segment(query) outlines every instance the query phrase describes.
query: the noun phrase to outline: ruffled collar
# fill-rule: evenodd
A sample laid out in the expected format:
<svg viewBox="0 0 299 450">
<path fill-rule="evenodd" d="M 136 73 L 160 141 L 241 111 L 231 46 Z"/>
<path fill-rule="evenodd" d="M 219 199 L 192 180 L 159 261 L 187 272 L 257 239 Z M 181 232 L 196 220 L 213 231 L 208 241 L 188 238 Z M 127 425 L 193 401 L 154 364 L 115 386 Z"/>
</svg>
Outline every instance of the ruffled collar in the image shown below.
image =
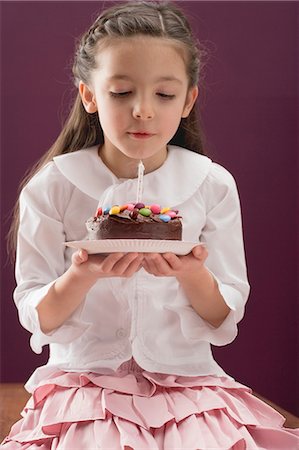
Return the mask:
<svg viewBox="0 0 299 450">
<path fill-rule="evenodd" d="M 144 190 L 144 203 L 159 203 L 164 206 L 176 206 L 186 201 L 197 191 L 209 172 L 212 161 L 207 157 L 177 146 L 169 145 L 167 159 L 161 167 L 154 171 L 145 175 L 143 180 Z M 118 179 L 103 162 L 98 155 L 98 146 L 54 157 L 54 162 L 61 173 L 82 192 L 98 201 L 101 205 L 106 206 L 136 201 L 137 185 L 137 179 Z"/>
</svg>

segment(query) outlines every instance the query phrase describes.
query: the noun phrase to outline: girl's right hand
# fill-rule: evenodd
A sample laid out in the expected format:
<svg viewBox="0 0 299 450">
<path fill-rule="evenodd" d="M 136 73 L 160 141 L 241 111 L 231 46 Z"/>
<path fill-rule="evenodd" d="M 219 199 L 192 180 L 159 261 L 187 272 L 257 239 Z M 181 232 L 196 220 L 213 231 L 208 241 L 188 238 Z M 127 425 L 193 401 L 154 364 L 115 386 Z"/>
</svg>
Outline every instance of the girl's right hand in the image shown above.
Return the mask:
<svg viewBox="0 0 299 450">
<path fill-rule="evenodd" d="M 114 253 L 107 256 L 101 255 L 88 255 L 87 251 L 82 249 L 72 254 L 72 264 L 64 274 L 58 278 L 50 288 L 45 296 L 40 302 L 37 307 L 41 330 L 46 334 L 51 332 L 63 324 L 71 315 L 83 301 L 87 293 L 99 278 L 110 277 L 130 277 L 142 267 L 143 254 L 137 253 Z"/>
<path fill-rule="evenodd" d="M 72 254 L 72 266 L 70 268 L 74 275 L 94 278 L 96 282 L 97 278 L 111 277 L 130 277 L 142 268 L 143 254 L 139 253 L 112 253 L 108 255 L 89 255 L 86 250 L 81 249 Z"/>
</svg>

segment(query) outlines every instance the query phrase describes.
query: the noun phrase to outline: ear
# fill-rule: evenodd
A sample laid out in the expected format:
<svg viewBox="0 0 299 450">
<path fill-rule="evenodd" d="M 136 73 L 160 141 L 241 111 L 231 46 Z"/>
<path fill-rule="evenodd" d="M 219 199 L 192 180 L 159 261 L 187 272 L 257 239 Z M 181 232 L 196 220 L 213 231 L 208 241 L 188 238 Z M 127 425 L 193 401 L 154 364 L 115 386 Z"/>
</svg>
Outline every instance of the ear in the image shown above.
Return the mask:
<svg viewBox="0 0 299 450">
<path fill-rule="evenodd" d="M 188 91 L 184 107 L 182 114 L 182 118 L 184 118 L 188 117 L 193 107 L 198 96 L 198 87 L 196 86 L 192 86 Z"/>
<path fill-rule="evenodd" d="M 87 113 L 93 113 L 97 111 L 97 107 L 96 100 L 93 93 L 87 85 L 81 81 L 79 83 L 79 91 L 82 101 L 82 102 Z"/>
</svg>

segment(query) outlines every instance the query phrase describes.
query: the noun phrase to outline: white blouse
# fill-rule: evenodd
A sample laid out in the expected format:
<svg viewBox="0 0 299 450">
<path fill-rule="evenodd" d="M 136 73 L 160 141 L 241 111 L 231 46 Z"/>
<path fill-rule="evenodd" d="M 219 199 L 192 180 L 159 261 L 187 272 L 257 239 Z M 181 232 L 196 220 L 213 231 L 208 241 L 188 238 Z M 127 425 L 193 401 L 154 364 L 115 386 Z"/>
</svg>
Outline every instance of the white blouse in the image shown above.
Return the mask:
<svg viewBox="0 0 299 450">
<path fill-rule="evenodd" d="M 242 319 L 249 290 L 246 273 L 239 199 L 234 179 L 229 172 L 206 157 L 176 146 L 169 146 L 167 159 L 160 168 L 144 176 L 144 203 L 156 203 L 178 209 L 183 218 L 183 241 L 205 242 L 209 253 L 206 265 L 217 281 L 221 294 L 231 311 L 220 327 L 214 328 L 197 314 L 190 304 L 175 277 L 155 277 L 142 269 L 129 279 L 120 277 L 101 279 L 93 286 L 80 306 L 65 323 L 48 335 L 41 331 L 36 308 L 56 279 L 64 273 L 71 264 L 71 256 L 74 250 L 65 246 L 63 242 L 86 239 L 85 220 L 94 214 L 99 202 L 103 205 L 122 204 L 135 200 L 137 189 L 137 179 L 119 180 L 103 163 L 94 147 L 56 157 L 34 176 L 23 190 L 20 197 L 20 225 L 18 239 L 16 269 L 17 287 L 14 294 L 21 324 L 32 333 L 31 346 L 36 353 L 40 353 L 44 345 L 50 344 L 50 356 L 47 365 L 36 371 L 29 384 L 34 385 L 49 371 L 57 369 L 68 371 L 91 371 L 99 373 L 110 373 L 133 356 L 139 365 L 149 371 L 170 374 L 193 376 L 204 375 L 227 376 L 213 358 L 210 344 L 221 346 L 232 342 L 237 334 L 237 323 Z"/>
</svg>

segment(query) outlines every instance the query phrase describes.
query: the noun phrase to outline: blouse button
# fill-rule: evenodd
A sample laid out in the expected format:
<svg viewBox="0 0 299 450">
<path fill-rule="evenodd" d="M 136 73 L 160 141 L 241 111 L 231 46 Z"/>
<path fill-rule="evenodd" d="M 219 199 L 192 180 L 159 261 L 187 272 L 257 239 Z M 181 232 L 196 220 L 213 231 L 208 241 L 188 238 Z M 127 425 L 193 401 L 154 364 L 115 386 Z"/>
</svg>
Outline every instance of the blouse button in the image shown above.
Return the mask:
<svg viewBox="0 0 299 450">
<path fill-rule="evenodd" d="M 120 339 L 125 338 L 127 335 L 126 330 L 123 328 L 119 328 L 116 332 L 116 337 Z"/>
</svg>

